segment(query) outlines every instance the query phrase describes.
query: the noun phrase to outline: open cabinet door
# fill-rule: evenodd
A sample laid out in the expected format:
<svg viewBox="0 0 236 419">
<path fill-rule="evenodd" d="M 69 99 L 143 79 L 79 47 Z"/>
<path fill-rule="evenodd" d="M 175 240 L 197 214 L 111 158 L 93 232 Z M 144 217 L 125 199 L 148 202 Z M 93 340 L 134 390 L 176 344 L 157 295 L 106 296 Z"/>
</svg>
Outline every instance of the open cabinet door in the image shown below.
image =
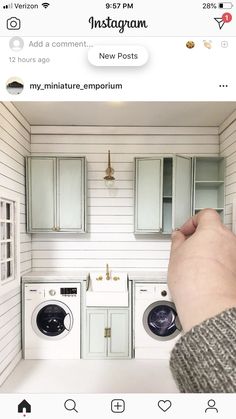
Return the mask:
<svg viewBox="0 0 236 419">
<path fill-rule="evenodd" d="M 162 228 L 162 214 L 163 172 L 163 158 L 136 158 L 135 161 L 135 232 L 139 234 L 160 232 Z"/>
<path fill-rule="evenodd" d="M 174 174 L 173 181 L 174 179 L 173 202 L 173 228 L 178 228 L 191 216 L 192 212 L 192 200 L 191 196 L 192 192 L 192 161 L 191 157 L 187 157 L 175 155 L 174 160 Z"/>
</svg>

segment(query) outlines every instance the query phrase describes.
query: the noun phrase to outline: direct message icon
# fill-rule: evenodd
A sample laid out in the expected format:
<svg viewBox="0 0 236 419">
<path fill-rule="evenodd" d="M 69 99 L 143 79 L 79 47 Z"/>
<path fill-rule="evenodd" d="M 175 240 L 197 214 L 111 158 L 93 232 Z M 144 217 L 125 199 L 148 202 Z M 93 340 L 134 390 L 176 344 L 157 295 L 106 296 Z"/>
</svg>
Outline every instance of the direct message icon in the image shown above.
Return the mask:
<svg viewBox="0 0 236 419">
<path fill-rule="evenodd" d="M 159 400 L 158 402 L 158 406 L 160 409 L 161 410 L 164 412 L 166 412 L 171 408 L 172 404 L 170 400 Z"/>
</svg>

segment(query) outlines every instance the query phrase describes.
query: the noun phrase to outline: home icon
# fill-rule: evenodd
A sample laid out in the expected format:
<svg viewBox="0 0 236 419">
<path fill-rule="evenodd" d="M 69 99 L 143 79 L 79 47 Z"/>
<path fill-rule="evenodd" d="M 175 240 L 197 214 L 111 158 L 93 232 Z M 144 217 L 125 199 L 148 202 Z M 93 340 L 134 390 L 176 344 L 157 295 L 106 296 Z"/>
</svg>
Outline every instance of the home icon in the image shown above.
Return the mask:
<svg viewBox="0 0 236 419">
<path fill-rule="evenodd" d="M 23 414 L 27 413 L 31 413 L 31 405 L 24 399 L 18 406 L 18 413 L 23 413 Z"/>
</svg>

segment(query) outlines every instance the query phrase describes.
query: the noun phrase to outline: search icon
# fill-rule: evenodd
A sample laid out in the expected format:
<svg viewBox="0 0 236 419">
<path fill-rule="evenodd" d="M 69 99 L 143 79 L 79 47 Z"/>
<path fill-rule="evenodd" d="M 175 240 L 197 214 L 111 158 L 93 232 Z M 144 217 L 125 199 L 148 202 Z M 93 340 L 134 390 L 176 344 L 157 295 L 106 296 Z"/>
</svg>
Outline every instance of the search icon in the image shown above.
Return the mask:
<svg viewBox="0 0 236 419">
<path fill-rule="evenodd" d="M 70 411 L 74 410 L 77 414 L 78 412 L 76 408 L 76 404 L 75 400 L 72 399 L 68 399 L 64 402 L 64 406 L 66 410 Z"/>
</svg>

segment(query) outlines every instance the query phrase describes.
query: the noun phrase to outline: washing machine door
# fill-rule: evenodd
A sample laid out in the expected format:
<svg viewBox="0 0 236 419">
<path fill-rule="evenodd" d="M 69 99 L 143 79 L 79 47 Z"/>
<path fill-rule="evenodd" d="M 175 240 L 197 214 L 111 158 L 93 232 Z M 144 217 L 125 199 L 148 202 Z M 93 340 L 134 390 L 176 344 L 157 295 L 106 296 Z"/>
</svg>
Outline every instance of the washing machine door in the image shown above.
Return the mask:
<svg viewBox="0 0 236 419">
<path fill-rule="evenodd" d="M 47 301 L 40 304 L 37 307 L 34 311 L 32 317 L 32 327 L 36 334 L 41 337 L 52 340 L 55 339 L 62 339 L 69 333 L 72 328 L 73 324 L 73 317 L 71 311 L 67 305 L 59 301 Z"/>
<path fill-rule="evenodd" d="M 151 304 L 145 311 L 143 317 L 143 325 L 147 333 L 153 338 L 157 340 L 161 340 L 165 341 L 170 340 L 177 336 L 180 332 L 182 328 L 181 327 L 176 310 L 174 303 L 167 301 L 158 301 Z"/>
</svg>

